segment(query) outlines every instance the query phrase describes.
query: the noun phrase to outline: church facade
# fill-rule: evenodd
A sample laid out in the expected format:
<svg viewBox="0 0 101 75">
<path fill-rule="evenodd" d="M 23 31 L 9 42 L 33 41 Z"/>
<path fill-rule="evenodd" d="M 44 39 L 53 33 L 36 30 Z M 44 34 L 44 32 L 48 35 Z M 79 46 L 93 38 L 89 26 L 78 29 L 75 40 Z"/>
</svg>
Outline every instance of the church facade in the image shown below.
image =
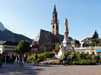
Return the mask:
<svg viewBox="0 0 101 75">
<path fill-rule="evenodd" d="M 51 23 L 52 29 L 51 33 L 50 31 L 48 31 L 41 29 L 40 31 L 32 43 L 31 49 L 32 53 L 35 53 L 37 50 L 37 53 L 50 52 L 54 49 L 56 44 L 59 43 L 61 43 L 63 41 L 64 37 L 64 36 L 59 34 L 59 26 L 58 15 L 56 10 L 56 6 L 54 4 L 54 7 L 52 17 L 52 22 Z M 69 36 L 69 41 L 71 42 L 74 40 L 70 37 Z"/>
</svg>

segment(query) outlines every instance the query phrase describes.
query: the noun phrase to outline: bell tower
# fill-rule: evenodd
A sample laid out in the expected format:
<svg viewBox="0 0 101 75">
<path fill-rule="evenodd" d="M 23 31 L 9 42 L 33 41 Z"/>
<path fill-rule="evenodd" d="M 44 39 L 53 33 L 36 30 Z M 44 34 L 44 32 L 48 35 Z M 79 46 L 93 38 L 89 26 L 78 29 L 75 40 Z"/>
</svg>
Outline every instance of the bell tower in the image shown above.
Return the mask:
<svg viewBox="0 0 101 75">
<path fill-rule="evenodd" d="M 54 5 L 53 15 L 52 20 L 52 24 L 51 22 L 52 28 L 52 32 L 56 37 L 58 43 L 59 41 L 59 24 L 57 16 L 56 5 Z"/>
</svg>

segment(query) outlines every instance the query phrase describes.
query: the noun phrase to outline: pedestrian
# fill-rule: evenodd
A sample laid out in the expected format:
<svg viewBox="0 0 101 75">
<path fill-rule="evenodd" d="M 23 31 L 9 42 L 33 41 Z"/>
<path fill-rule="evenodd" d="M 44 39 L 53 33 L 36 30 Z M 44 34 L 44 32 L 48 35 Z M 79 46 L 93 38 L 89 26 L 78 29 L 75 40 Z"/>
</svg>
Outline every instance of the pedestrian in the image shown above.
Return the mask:
<svg viewBox="0 0 101 75">
<path fill-rule="evenodd" d="M 24 62 L 28 61 L 27 60 L 27 55 L 24 55 Z"/>
<path fill-rule="evenodd" d="M 6 60 L 7 65 L 9 62 L 10 64 L 10 57 L 7 53 Z"/>
<path fill-rule="evenodd" d="M 38 67 L 38 60 L 37 62 L 38 57 L 36 53 L 35 56 L 35 60 L 34 65 L 37 65 Z"/>
<path fill-rule="evenodd" d="M 19 60 L 19 58 L 18 53 L 16 57 L 17 59 L 17 64 Z"/>
<path fill-rule="evenodd" d="M 3 55 L 3 63 L 5 63 L 5 55 Z"/>
<path fill-rule="evenodd" d="M 14 63 L 15 59 L 14 53 L 13 55 L 12 53 L 11 61 L 12 65 Z"/>
<path fill-rule="evenodd" d="M 25 65 L 23 63 L 23 55 L 24 54 L 20 53 L 20 66 L 21 66 Z"/>
<path fill-rule="evenodd" d="M 3 58 L 3 54 L 0 54 L 0 67 L 2 67 Z"/>
<path fill-rule="evenodd" d="M 70 58 L 70 57 L 68 57 L 67 63 L 69 66 Z"/>
<path fill-rule="evenodd" d="M 64 55 L 63 62 L 64 67 L 66 65 L 66 61 L 67 59 Z"/>
</svg>

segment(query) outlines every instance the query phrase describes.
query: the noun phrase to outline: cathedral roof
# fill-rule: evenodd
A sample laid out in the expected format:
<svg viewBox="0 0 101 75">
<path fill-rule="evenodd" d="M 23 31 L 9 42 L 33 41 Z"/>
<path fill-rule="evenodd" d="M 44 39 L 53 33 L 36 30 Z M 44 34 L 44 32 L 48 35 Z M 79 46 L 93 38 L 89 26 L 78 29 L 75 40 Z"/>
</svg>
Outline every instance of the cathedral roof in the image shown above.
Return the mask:
<svg viewBox="0 0 101 75">
<path fill-rule="evenodd" d="M 54 42 L 52 43 L 56 42 L 56 38 L 55 37 L 51 32 L 41 29 L 37 36 L 34 40 L 34 41 L 43 42 Z M 64 36 L 63 35 L 59 35 L 60 44 L 63 40 L 64 38 Z M 69 39 L 71 42 L 73 40 L 70 36 Z"/>
<path fill-rule="evenodd" d="M 55 37 L 51 32 L 41 29 L 37 36 L 34 40 L 34 41 L 43 42 L 56 42 Z"/>
</svg>

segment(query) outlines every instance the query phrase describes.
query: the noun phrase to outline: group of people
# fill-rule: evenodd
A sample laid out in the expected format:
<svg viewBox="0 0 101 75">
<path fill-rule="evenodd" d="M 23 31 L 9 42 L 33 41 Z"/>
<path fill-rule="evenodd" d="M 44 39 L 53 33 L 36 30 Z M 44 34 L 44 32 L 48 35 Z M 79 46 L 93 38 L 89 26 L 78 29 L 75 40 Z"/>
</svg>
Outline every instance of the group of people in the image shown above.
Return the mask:
<svg viewBox="0 0 101 75">
<path fill-rule="evenodd" d="M 28 57 L 27 55 L 23 55 L 21 52 L 20 55 L 17 56 L 17 64 L 19 62 L 21 67 L 22 66 L 24 65 L 24 62 L 26 62 Z"/>
<path fill-rule="evenodd" d="M 27 55 L 23 55 L 22 53 L 19 54 L 17 54 L 13 55 L 15 54 L 11 54 L 3 55 L 5 54 L 0 54 L 0 65 L 2 68 L 2 63 L 13 64 L 15 61 L 16 60 L 18 64 L 19 62 L 20 66 L 23 66 L 24 62 L 26 62 L 28 57 Z"/>
<path fill-rule="evenodd" d="M 6 62 L 8 65 L 9 63 L 13 64 L 16 58 L 17 57 L 13 54 L 5 56 L 4 56 L 3 60 L 4 64 Z"/>
<path fill-rule="evenodd" d="M 70 57 L 66 58 L 68 57 L 64 57 L 63 60 L 63 65 L 68 65 L 70 61 Z"/>
<path fill-rule="evenodd" d="M 2 66 L 2 62 L 6 63 L 5 62 L 8 64 L 8 63 L 12 63 L 13 64 L 16 59 L 18 64 L 19 62 L 21 67 L 22 66 L 24 65 L 24 62 L 26 62 L 28 57 L 27 55 L 23 55 L 21 52 L 19 55 L 13 55 L 15 54 L 5 56 L 1 55 L 0 56 L 0 66 Z M 66 58 L 68 57 L 64 57 L 63 59 L 63 63 L 64 65 L 69 64 L 70 60 L 70 57 Z M 37 61 L 38 57 L 36 53 L 35 55 L 35 58 L 34 65 L 38 65 L 38 59 Z"/>
</svg>

